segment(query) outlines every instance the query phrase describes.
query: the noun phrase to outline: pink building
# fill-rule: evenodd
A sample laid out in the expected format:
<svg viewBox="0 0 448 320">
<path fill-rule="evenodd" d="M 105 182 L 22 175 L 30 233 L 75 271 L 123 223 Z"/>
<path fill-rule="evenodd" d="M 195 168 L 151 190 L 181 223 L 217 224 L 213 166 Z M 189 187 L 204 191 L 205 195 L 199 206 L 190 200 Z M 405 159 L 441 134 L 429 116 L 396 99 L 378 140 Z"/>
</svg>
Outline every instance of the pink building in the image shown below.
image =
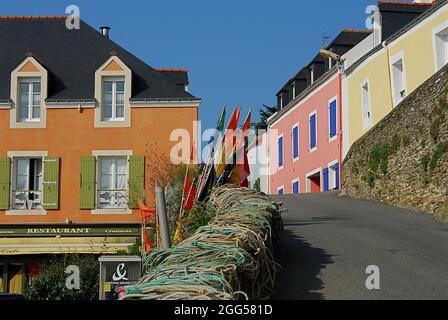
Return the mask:
<svg viewBox="0 0 448 320">
<path fill-rule="evenodd" d="M 340 170 L 342 141 L 340 108 L 341 104 L 341 76 L 335 61 L 318 55 L 293 78 L 287 83 L 277 95 L 279 111 L 269 119 L 269 157 L 270 161 L 269 172 L 269 194 L 285 194 L 329 191 L 340 188 Z M 343 30 L 326 49 L 340 55 L 345 53 L 370 34 L 365 31 Z"/>
</svg>

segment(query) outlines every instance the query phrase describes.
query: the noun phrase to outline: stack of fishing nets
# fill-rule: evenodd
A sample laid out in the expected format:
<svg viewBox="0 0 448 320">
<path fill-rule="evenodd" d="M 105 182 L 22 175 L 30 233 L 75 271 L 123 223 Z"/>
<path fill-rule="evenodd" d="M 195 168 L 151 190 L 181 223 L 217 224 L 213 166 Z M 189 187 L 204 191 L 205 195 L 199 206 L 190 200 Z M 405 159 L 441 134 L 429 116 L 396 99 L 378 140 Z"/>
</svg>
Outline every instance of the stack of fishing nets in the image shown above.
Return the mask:
<svg viewBox="0 0 448 320">
<path fill-rule="evenodd" d="M 267 196 L 249 189 L 239 188 L 229 185 L 215 189 L 210 197 L 209 203 L 215 212 L 215 216 L 208 225 L 200 228 L 190 237 L 171 249 L 166 250 L 156 249 L 143 258 L 144 275 L 137 285 L 128 289 L 122 299 L 191 300 L 209 300 L 268 299 L 272 293 L 277 265 L 272 254 L 273 239 L 283 227 L 279 207 Z"/>
</svg>

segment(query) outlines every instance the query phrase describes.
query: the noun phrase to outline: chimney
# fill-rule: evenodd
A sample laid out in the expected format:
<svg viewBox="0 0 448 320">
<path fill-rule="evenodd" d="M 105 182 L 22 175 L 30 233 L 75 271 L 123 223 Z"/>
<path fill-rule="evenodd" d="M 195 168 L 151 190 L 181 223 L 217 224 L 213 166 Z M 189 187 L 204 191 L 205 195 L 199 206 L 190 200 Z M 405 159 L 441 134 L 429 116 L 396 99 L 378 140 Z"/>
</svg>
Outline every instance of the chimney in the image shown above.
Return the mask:
<svg viewBox="0 0 448 320">
<path fill-rule="evenodd" d="M 108 38 L 109 38 L 110 30 L 111 28 L 108 26 L 101 26 L 100 28 L 102 35 Z"/>
</svg>

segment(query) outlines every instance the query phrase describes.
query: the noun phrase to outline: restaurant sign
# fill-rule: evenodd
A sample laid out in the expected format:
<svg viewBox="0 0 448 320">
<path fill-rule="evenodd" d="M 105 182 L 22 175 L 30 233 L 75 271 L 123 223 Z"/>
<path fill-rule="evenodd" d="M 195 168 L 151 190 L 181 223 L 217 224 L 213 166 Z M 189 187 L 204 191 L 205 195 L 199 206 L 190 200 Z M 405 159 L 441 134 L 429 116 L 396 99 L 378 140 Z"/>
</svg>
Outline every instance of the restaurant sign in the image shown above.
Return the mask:
<svg viewBox="0 0 448 320">
<path fill-rule="evenodd" d="M 135 225 L 115 226 L 106 226 L 102 225 L 96 226 L 89 226 L 57 225 L 59 226 L 54 225 L 50 226 L 24 226 L 22 227 L 0 226 L 0 237 L 46 237 L 63 236 L 67 237 L 74 236 L 78 237 L 81 236 L 103 236 L 107 237 L 116 236 L 138 236 L 140 232 L 139 226 Z"/>
</svg>

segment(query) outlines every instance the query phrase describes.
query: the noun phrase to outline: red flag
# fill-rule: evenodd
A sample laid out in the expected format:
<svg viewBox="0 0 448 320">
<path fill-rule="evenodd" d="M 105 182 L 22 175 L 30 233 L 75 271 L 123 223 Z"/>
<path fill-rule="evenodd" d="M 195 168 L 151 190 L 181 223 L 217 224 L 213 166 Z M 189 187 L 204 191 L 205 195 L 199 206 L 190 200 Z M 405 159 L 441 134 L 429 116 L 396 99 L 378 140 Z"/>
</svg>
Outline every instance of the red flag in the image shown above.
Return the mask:
<svg viewBox="0 0 448 320">
<path fill-rule="evenodd" d="M 195 196 L 196 198 L 197 189 L 194 183 L 192 183 L 187 196 L 184 200 L 183 207 L 183 209 L 187 212 L 189 212 L 192 208 L 194 204 Z"/>
<path fill-rule="evenodd" d="M 138 198 L 138 203 L 140 210 L 140 211 L 142 218 L 143 223 L 142 227 L 143 235 L 143 239 L 144 252 L 148 252 L 152 250 L 152 246 L 149 238 L 147 233 L 146 224 L 151 223 L 154 218 L 156 214 L 156 210 L 152 210 L 145 206 L 143 202 L 139 199 Z"/>
<path fill-rule="evenodd" d="M 191 147 L 190 154 L 190 163 L 194 162 L 197 158 L 197 153 L 194 142 Z"/>
<path fill-rule="evenodd" d="M 185 180 L 184 185 L 183 191 L 184 195 L 188 193 L 191 187 L 191 180 L 188 174 L 188 172 L 187 172 Z"/>
</svg>

